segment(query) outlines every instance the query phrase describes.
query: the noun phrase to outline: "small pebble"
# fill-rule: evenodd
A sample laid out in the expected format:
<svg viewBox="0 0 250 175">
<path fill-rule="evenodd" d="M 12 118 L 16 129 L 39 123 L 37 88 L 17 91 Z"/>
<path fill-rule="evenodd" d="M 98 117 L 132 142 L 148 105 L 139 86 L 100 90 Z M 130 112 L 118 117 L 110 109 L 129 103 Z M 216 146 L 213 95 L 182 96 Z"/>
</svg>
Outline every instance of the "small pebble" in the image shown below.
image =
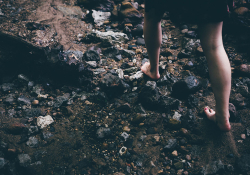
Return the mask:
<svg viewBox="0 0 250 175">
<path fill-rule="evenodd" d="M 245 134 L 241 134 L 241 138 L 244 139 L 246 139 L 246 135 Z"/>
<path fill-rule="evenodd" d="M 188 175 L 188 171 L 184 171 L 183 173 L 184 175 Z"/>
<path fill-rule="evenodd" d="M 123 130 L 127 132 L 131 131 L 129 130 L 131 129 L 127 126 L 124 126 Z"/>
<path fill-rule="evenodd" d="M 39 103 L 39 101 L 37 100 L 35 100 L 31 103 L 34 105 L 38 105 Z"/>
<path fill-rule="evenodd" d="M 172 153 L 173 156 L 177 157 L 178 155 L 177 151 L 175 149 Z"/>
<path fill-rule="evenodd" d="M 186 158 L 189 162 L 191 160 L 191 156 L 190 155 L 186 155 Z"/>
</svg>

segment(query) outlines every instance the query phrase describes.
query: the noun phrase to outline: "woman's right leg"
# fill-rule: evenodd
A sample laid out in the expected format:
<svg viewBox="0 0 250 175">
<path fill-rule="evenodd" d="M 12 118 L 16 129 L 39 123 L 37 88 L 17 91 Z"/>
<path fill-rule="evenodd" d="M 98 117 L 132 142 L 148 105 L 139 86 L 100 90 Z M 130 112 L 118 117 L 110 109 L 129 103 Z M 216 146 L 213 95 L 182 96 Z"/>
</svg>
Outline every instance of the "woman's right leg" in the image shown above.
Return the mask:
<svg viewBox="0 0 250 175">
<path fill-rule="evenodd" d="M 210 110 L 206 108 L 204 109 L 205 113 L 209 119 L 215 121 L 220 129 L 224 131 L 228 131 L 232 128 L 229 122 L 230 113 L 229 115 L 229 99 L 231 88 L 231 69 L 229 61 L 223 45 L 222 36 L 222 30 L 223 22 L 219 22 L 217 23 L 213 23 L 203 24 L 199 26 L 199 28 L 201 43 L 205 56 L 206 56 L 208 65 L 210 78 L 216 102 L 216 111 Z"/>
</svg>

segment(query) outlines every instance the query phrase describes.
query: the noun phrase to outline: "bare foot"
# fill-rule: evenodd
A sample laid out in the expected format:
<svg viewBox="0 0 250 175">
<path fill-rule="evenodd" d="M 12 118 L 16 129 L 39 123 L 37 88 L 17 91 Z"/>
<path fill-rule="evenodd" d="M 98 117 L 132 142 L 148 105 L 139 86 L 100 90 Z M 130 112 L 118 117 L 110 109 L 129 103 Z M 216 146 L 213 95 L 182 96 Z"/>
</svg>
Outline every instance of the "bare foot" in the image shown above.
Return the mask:
<svg viewBox="0 0 250 175">
<path fill-rule="evenodd" d="M 145 74 L 151 78 L 155 80 L 157 80 L 161 77 L 160 76 L 159 72 L 151 72 L 151 67 L 149 62 L 147 62 L 141 67 L 141 71 Z"/>
<path fill-rule="evenodd" d="M 206 108 L 205 106 L 204 111 L 208 119 L 213 121 L 217 124 L 220 129 L 220 130 L 225 131 L 229 131 L 231 130 L 231 126 L 229 120 L 229 118 L 230 116 L 226 118 L 217 117 L 215 111 L 211 109 L 210 110 L 207 106 Z"/>
</svg>

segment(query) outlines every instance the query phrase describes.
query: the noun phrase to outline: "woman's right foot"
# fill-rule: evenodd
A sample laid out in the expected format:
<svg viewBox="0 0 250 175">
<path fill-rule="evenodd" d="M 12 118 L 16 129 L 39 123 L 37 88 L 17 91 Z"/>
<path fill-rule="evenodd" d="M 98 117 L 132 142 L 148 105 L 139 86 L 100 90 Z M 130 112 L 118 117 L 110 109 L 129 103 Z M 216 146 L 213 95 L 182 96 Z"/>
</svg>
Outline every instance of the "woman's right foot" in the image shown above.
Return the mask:
<svg viewBox="0 0 250 175">
<path fill-rule="evenodd" d="M 207 106 L 206 108 L 205 106 L 204 111 L 208 119 L 214 121 L 220 129 L 220 130 L 225 131 L 229 131 L 231 130 L 231 126 L 229 120 L 229 118 L 230 116 L 228 112 L 228 117 L 221 118 L 221 117 L 216 116 L 216 114 L 214 110 L 210 109 Z"/>
<path fill-rule="evenodd" d="M 149 62 L 148 62 L 144 63 L 145 64 L 141 67 L 141 71 L 145 74 L 151 78 L 155 80 L 157 80 L 161 77 L 160 76 L 159 72 L 151 72 L 151 67 Z"/>
</svg>

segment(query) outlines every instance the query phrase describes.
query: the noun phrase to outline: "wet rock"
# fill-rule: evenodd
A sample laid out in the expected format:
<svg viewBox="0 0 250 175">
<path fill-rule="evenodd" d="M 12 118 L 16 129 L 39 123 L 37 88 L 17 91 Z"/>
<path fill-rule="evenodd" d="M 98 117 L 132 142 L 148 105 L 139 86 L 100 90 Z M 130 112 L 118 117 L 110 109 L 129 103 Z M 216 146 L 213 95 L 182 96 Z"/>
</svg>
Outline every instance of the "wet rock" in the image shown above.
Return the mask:
<svg viewBox="0 0 250 175">
<path fill-rule="evenodd" d="M 121 138 L 122 136 L 125 141 L 129 138 L 129 134 L 128 134 L 125 132 L 124 131 L 121 135 Z"/>
<path fill-rule="evenodd" d="M 159 90 L 155 81 L 148 81 L 143 87 L 140 93 L 139 94 L 139 99 L 142 105 L 148 108 L 156 108 L 159 103 L 160 95 Z"/>
<path fill-rule="evenodd" d="M 224 170 L 224 166 L 222 162 L 220 161 L 222 160 L 217 160 L 219 161 L 213 161 L 208 164 L 204 167 L 202 169 L 201 174 L 204 175 L 214 174 L 219 173 Z"/>
<path fill-rule="evenodd" d="M 35 137 L 29 137 L 29 139 L 26 143 L 26 145 L 32 148 L 34 148 L 38 147 L 38 145 L 39 143 L 37 138 Z"/>
<path fill-rule="evenodd" d="M 101 127 L 97 130 L 96 135 L 98 136 L 96 137 L 100 139 L 105 138 L 109 138 L 107 137 L 111 136 L 111 132 L 110 128 L 107 128 Z"/>
<path fill-rule="evenodd" d="M 83 17 L 84 14 L 79 6 L 71 6 L 63 5 L 59 5 L 58 4 L 57 9 L 62 12 L 65 16 L 67 16 L 71 18 L 79 18 L 79 19 Z"/>
<path fill-rule="evenodd" d="M 94 75 L 97 75 L 105 72 L 107 71 L 103 68 L 98 68 L 93 70 Z"/>
<path fill-rule="evenodd" d="M 189 94 L 194 93 L 200 89 L 201 87 L 200 81 L 194 76 L 189 76 L 175 83 L 174 84 L 172 90 L 172 94 L 176 97 L 181 99 L 186 98 L 187 98 Z"/>
<path fill-rule="evenodd" d="M 87 61 L 100 61 L 100 57 L 98 53 L 96 51 L 92 50 L 89 50 L 85 52 L 84 55 L 84 59 Z"/>
<path fill-rule="evenodd" d="M 127 88 L 125 84 L 118 76 L 119 75 L 114 75 L 111 73 L 107 73 L 103 78 L 101 81 L 100 85 L 102 89 L 106 92 L 109 97 L 113 97 L 123 93 L 123 91 Z"/>
<path fill-rule="evenodd" d="M 19 96 L 21 97 L 17 97 L 19 98 L 17 99 L 19 103 L 23 104 L 27 104 L 30 105 L 31 104 L 31 100 L 28 98 L 24 96 Z"/>
<path fill-rule="evenodd" d="M 172 118 L 176 120 L 180 121 L 180 119 L 182 115 L 180 114 L 176 111 L 175 112 L 175 113 Z"/>
<path fill-rule="evenodd" d="M 119 111 L 126 113 L 130 113 L 131 111 L 131 107 L 129 103 L 127 103 L 121 104 L 121 103 L 117 105 L 116 109 Z"/>
<path fill-rule="evenodd" d="M 138 67 L 131 67 L 124 70 L 125 75 L 126 74 L 128 74 L 135 73 L 138 69 Z"/>
<path fill-rule="evenodd" d="M 21 167 L 26 167 L 30 165 L 31 161 L 31 159 L 29 155 L 27 154 L 19 154 L 18 157 L 18 162 Z"/>
<path fill-rule="evenodd" d="M 250 171 L 250 154 L 245 154 L 243 155 L 239 158 L 238 159 L 236 162 L 236 165 L 238 169 L 241 173 L 248 173 L 246 172 Z"/>
<path fill-rule="evenodd" d="M 177 170 L 183 169 L 184 165 L 183 167 L 183 162 L 179 161 L 181 162 L 178 162 L 174 163 L 174 165 Z"/>
<path fill-rule="evenodd" d="M 135 7 L 134 9 L 134 6 L 129 2 L 124 2 L 126 1 L 122 2 L 120 9 L 120 11 L 118 11 L 119 15 L 123 18 L 128 18 L 137 19 L 137 20 L 141 18 L 142 16 L 138 10 L 137 11 Z"/>
<path fill-rule="evenodd" d="M 142 24 L 138 24 L 134 30 L 132 30 L 132 35 L 137 36 L 142 36 L 143 34 L 143 25 Z"/>
<path fill-rule="evenodd" d="M 167 142 L 166 146 L 164 146 L 164 151 L 166 152 L 170 152 L 174 150 L 176 148 L 177 144 L 177 140 L 175 139 L 169 139 Z"/>
<path fill-rule="evenodd" d="M 104 22 L 108 20 L 111 15 L 111 13 L 109 12 L 104 12 L 93 10 L 92 11 L 92 17 L 94 18 L 94 22 L 98 25 L 96 26 L 100 26 L 103 25 Z"/>
<path fill-rule="evenodd" d="M 37 126 L 39 126 L 41 128 L 47 127 L 49 125 L 54 122 L 53 118 L 49 115 L 48 115 L 44 117 L 43 116 L 39 116 L 37 119 Z"/>
<path fill-rule="evenodd" d="M 237 108 L 241 106 L 240 104 L 244 102 L 245 98 L 246 97 L 244 97 L 239 93 L 233 93 L 235 94 L 231 94 L 230 99 L 230 103 L 231 101 L 234 105 L 235 103 L 235 105 Z"/>
<path fill-rule="evenodd" d="M 116 43 L 124 43 L 124 42 L 129 40 L 129 39 L 125 33 L 109 31 L 107 32 L 102 32 L 97 30 L 93 30 L 92 32 L 86 35 L 85 40 L 85 41 L 90 42 L 99 42 L 101 41 L 103 46 L 105 47 L 109 47 Z"/>
<path fill-rule="evenodd" d="M 138 38 L 136 42 L 137 45 L 141 45 L 144 46 L 145 44 L 145 40 L 142 38 Z"/>
<path fill-rule="evenodd" d="M 143 76 L 143 72 L 141 71 L 139 71 L 129 77 L 130 81 L 138 80 L 142 80 Z"/>
<path fill-rule="evenodd" d="M 0 170 L 5 166 L 6 162 L 4 158 L 0 157 Z"/>
<path fill-rule="evenodd" d="M 25 132 L 26 126 L 24 124 L 20 123 L 13 123 L 9 124 L 9 126 L 7 127 L 7 131 L 12 134 L 22 134 L 23 132 L 24 130 Z"/>
<path fill-rule="evenodd" d="M 104 106 L 107 105 L 108 101 L 107 95 L 103 92 L 97 91 L 96 93 L 92 93 L 88 94 L 87 100 L 88 99 L 90 101 Z"/>
</svg>

